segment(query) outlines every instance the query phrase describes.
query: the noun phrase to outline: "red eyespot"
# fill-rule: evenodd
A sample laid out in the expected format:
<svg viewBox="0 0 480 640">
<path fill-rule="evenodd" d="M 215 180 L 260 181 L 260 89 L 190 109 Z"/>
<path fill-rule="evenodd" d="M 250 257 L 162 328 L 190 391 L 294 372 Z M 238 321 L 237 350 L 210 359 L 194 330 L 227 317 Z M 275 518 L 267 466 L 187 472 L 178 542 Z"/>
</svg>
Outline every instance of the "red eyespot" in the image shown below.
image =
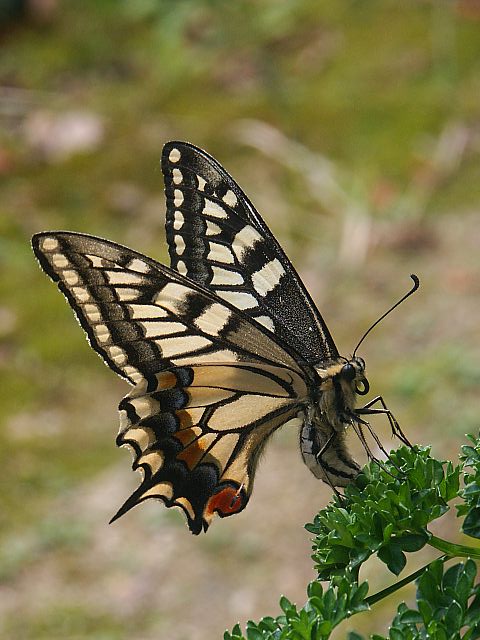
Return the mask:
<svg viewBox="0 0 480 640">
<path fill-rule="evenodd" d="M 207 503 L 205 510 L 205 514 L 212 514 L 217 511 L 221 517 L 227 516 L 240 511 L 245 507 L 247 501 L 244 490 L 228 485 L 218 492 L 211 496 Z"/>
</svg>

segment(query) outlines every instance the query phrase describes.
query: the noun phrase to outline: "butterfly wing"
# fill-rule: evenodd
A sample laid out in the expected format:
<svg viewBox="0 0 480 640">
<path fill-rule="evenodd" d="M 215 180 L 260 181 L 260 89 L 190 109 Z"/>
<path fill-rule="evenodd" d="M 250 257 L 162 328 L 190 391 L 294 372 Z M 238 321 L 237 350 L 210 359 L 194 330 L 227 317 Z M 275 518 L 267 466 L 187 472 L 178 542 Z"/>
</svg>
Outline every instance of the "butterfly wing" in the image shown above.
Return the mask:
<svg viewBox="0 0 480 640">
<path fill-rule="evenodd" d="M 195 533 L 206 530 L 215 512 L 225 517 L 244 508 L 251 492 L 258 455 L 269 435 L 296 414 L 299 404 L 307 395 L 305 375 L 288 349 L 275 341 L 263 327 L 254 324 L 237 309 L 183 276 L 140 254 L 111 242 L 83 234 L 57 232 L 37 234 L 33 239 L 33 248 L 42 267 L 68 299 L 93 348 L 113 370 L 134 385 L 133 391 L 120 403 L 121 423 L 117 444 L 130 446 L 134 452 L 134 467 L 144 471 L 143 483 L 118 512 L 117 517 L 136 504 L 150 497 L 160 498 L 169 506 L 180 506 L 186 514 L 191 530 Z"/>
<path fill-rule="evenodd" d="M 162 170 L 164 175 L 167 204 L 166 230 L 172 268 L 211 290 L 282 339 L 310 364 L 326 361 L 338 357 L 338 352 L 327 327 L 290 262 L 262 219 L 242 190 L 226 171 L 207 153 L 185 142 L 170 142 L 165 145 L 162 156 Z"/>
<path fill-rule="evenodd" d="M 280 426 L 295 416 L 298 410 L 298 392 L 302 385 L 301 380 L 296 379 L 284 368 L 253 364 L 183 366 L 157 374 L 136 387 L 120 404 L 121 426 L 117 444 L 132 447 L 134 458 L 133 468 L 143 470 L 143 482 L 121 508 L 113 520 L 122 515 L 132 507 L 149 498 L 160 498 L 169 506 L 179 506 L 185 512 L 191 531 L 196 534 L 206 531 L 215 513 L 223 517 L 237 513 L 245 507 L 251 494 L 257 461 L 268 437 Z"/>
</svg>

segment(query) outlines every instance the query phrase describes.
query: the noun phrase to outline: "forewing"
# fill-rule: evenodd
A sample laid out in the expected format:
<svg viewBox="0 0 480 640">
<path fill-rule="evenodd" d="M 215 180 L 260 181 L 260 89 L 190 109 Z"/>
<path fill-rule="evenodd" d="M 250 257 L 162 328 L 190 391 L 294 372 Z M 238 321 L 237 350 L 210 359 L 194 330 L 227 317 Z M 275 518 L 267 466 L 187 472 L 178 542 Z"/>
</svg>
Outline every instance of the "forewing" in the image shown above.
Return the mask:
<svg viewBox="0 0 480 640">
<path fill-rule="evenodd" d="M 162 157 L 162 170 L 164 175 L 167 204 L 166 230 L 172 268 L 213 291 L 285 341 L 308 363 L 315 363 L 337 357 L 338 353 L 329 331 L 299 277 L 278 243 L 243 191 L 222 167 L 204 151 L 184 142 L 170 142 L 165 145 Z"/>
<path fill-rule="evenodd" d="M 114 371 L 134 384 L 141 382 L 145 376 L 177 365 L 244 361 L 287 366 L 300 373 L 296 360 L 269 336 L 268 332 L 252 323 L 234 307 L 175 272 L 141 254 L 106 240 L 82 234 L 62 232 L 37 234 L 33 239 L 34 250 L 43 269 L 57 284 L 68 300 L 87 335 L 91 345 Z"/>
<path fill-rule="evenodd" d="M 143 482 L 118 511 L 113 520 L 141 502 L 149 498 L 161 499 L 168 507 L 177 506 L 184 511 L 191 531 L 195 534 L 206 531 L 215 513 L 223 517 L 237 513 L 245 508 L 251 494 L 258 457 L 268 437 L 280 426 L 295 416 L 298 411 L 298 398 L 307 392 L 303 380 L 290 371 L 280 367 L 246 363 L 231 365 L 195 365 L 191 367 L 180 367 L 151 376 L 138 386 L 120 403 L 121 423 L 117 444 L 130 446 L 134 456 L 133 468 L 143 472 Z"/>
</svg>

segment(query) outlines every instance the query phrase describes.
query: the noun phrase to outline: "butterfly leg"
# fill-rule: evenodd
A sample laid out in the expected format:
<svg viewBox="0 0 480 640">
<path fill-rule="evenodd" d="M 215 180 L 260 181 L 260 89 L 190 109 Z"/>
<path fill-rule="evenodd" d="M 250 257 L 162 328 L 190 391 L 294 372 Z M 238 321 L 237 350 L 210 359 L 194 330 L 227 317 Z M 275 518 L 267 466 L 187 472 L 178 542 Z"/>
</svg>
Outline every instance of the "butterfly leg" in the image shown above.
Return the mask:
<svg viewBox="0 0 480 640">
<path fill-rule="evenodd" d="M 386 404 L 382 396 L 377 396 L 362 407 L 355 410 L 355 415 L 377 415 L 381 414 L 387 416 L 393 435 L 399 438 L 400 441 L 411 448 L 412 446 L 401 429 L 398 422 Z M 372 407 L 379 402 L 383 408 L 380 409 L 373 409 Z"/>
<path fill-rule="evenodd" d="M 393 465 L 393 463 L 377 435 L 368 422 L 362 419 L 357 414 L 352 421 L 352 427 L 359 438 L 367 454 L 368 458 L 374 462 L 384 470 L 388 475 L 392 475 L 388 470 L 380 459 L 376 458 L 370 448 L 363 432 L 362 426 L 365 426 L 372 437 L 375 441 L 380 450 Z"/>
<path fill-rule="evenodd" d="M 383 446 L 379 438 L 369 423 L 361 418 L 356 414 L 352 421 L 352 425 L 355 431 L 366 451 L 368 458 L 377 464 L 389 475 L 393 477 L 381 460 L 377 459 L 373 454 L 364 436 L 362 426 L 365 426 L 381 451 L 394 467 L 399 471 L 401 470 L 396 466 Z"/>
</svg>

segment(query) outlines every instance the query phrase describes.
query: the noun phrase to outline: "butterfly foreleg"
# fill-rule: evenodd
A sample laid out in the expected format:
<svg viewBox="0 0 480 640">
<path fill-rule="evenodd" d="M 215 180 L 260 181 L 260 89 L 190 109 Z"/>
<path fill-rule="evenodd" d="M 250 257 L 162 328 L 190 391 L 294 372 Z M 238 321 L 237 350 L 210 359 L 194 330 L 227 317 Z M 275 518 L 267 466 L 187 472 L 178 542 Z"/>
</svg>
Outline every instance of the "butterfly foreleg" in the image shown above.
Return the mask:
<svg viewBox="0 0 480 640">
<path fill-rule="evenodd" d="M 386 415 L 390 425 L 393 435 L 399 438 L 401 442 L 410 447 L 413 447 L 403 432 L 398 422 L 386 404 L 382 396 L 377 396 L 362 407 L 354 410 L 356 415 Z M 374 409 L 373 406 L 378 403 L 381 405 L 382 409 Z"/>
</svg>

